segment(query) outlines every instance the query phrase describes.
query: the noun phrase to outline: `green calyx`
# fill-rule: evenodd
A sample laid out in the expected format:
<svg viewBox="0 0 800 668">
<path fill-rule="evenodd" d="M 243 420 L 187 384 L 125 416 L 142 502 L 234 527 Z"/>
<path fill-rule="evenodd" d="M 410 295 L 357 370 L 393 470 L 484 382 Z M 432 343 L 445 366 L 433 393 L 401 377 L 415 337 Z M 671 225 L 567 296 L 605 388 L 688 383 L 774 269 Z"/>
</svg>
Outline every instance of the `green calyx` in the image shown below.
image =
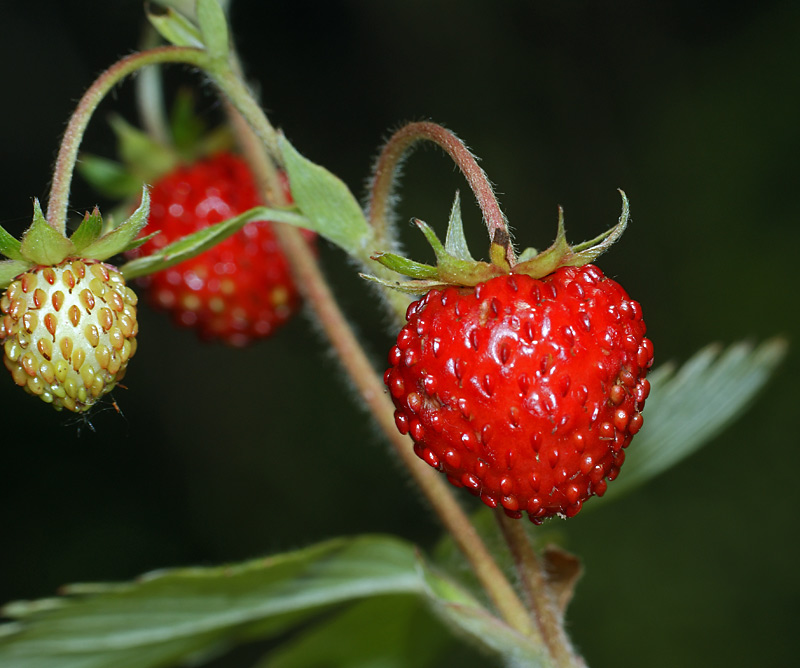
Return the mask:
<svg viewBox="0 0 800 668">
<path fill-rule="evenodd" d="M 169 121 L 169 136 L 166 141 L 162 141 L 135 127 L 118 115 L 112 116 L 109 122 L 117 138 L 119 161 L 92 154 L 82 154 L 77 168 L 82 177 L 102 195 L 115 199 L 127 199 L 137 196 L 142 183 L 154 183 L 181 164 L 189 164 L 223 150 L 230 149 L 233 144 L 233 137 L 231 129 L 224 125 L 209 131 L 206 125 L 195 112 L 194 96 L 190 89 L 180 89 L 172 105 Z"/>
<path fill-rule="evenodd" d="M 77 229 L 68 237 L 51 226 L 45 218 L 38 200 L 34 199 L 34 211 L 32 223 L 19 240 L 0 227 L 0 253 L 9 259 L 0 262 L 0 288 L 5 288 L 18 275 L 36 266 L 54 266 L 69 258 L 91 259 L 102 261 L 137 247 L 150 237 L 137 238 L 147 223 L 150 201 L 146 187 L 142 193 L 141 204 L 126 221 L 110 230 L 106 230 L 100 212 L 96 207 L 91 213 L 87 212 Z"/>
<path fill-rule="evenodd" d="M 470 254 L 464 233 L 460 209 L 460 199 L 457 192 L 451 211 L 445 243 L 440 241 L 430 226 L 419 220 L 413 221 L 422 232 L 433 249 L 437 265 L 422 264 L 390 252 L 376 252 L 371 258 L 385 267 L 410 279 L 403 281 L 390 281 L 367 275 L 363 277 L 387 287 L 414 295 L 422 295 L 432 289 L 441 289 L 448 286 L 472 287 L 500 275 L 523 274 L 540 279 L 563 266 L 582 266 L 592 262 L 622 236 L 629 219 L 629 204 L 626 194 L 620 190 L 622 201 L 622 212 L 616 225 L 594 239 L 570 247 L 566 240 L 563 211 L 559 206 L 557 235 L 553 244 L 541 253 L 530 247 L 518 255 L 512 250 L 509 234 L 497 229 L 489 247 L 489 262 L 475 260 Z"/>
</svg>

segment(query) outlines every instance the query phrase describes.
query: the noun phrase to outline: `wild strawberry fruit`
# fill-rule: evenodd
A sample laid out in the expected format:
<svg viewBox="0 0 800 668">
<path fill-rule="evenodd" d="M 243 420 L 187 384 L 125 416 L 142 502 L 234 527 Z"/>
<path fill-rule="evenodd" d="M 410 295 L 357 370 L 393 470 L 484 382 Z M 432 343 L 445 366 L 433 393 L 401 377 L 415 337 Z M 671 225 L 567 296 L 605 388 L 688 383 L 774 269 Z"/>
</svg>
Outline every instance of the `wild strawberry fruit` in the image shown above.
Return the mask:
<svg viewBox="0 0 800 668">
<path fill-rule="evenodd" d="M 143 282 L 151 304 L 170 313 L 177 324 L 196 329 L 202 339 L 219 339 L 238 346 L 270 335 L 293 315 L 299 307 L 300 297 L 291 275 L 287 260 L 268 221 L 255 221 L 202 254 L 147 277 Z M 147 231 L 159 233 L 129 255 L 133 257 L 158 251 L 179 238 L 240 214 L 262 204 L 253 176 L 244 160 L 230 153 L 224 152 L 176 169 L 155 183 L 151 192 L 151 211 Z"/>
<path fill-rule="evenodd" d="M 5 364 L 17 384 L 58 409 L 64 408 L 76 412 L 84 411 L 112 389 L 123 378 L 128 362 L 136 350 L 137 321 L 136 316 L 136 297 L 116 268 L 96 261 L 66 260 L 55 266 L 35 267 L 11 283 L 0 301 L 0 338 L 3 342 Z"/>
<path fill-rule="evenodd" d="M 395 418 L 399 430 L 412 436 L 416 455 L 445 474 L 452 484 L 466 488 L 491 507 L 502 507 L 511 518 L 526 512 L 534 523 L 555 515 L 573 517 L 591 495 L 601 496 L 620 470 L 627 447 L 644 422 L 641 413 L 650 389 L 645 376 L 653 361 L 653 345 L 646 337 L 641 308 L 619 284 L 588 263 L 620 235 L 627 221 L 627 200 L 619 225 L 598 240 L 571 248 L 564 241 L 563 218 L 559 218 L 559 234 L 554 247 L 538 255 L 527 251 L 520 263 L 506 264 L 508 246 L 493 248 L 491 265 L 450 254 L 459 244 L 451 243 L 447 249 L 433 239 L 440 269 L 416 265 L 414 275 L 429 275 L 416 290 L 428 292 L 408 308 L 407 321 L 392 349 L 384 379 L 396 407 Z M 410 262 L 389 254 L 377 258 L 387 266 L 408 270 Z M 459 275 L 474 284 L 458 283 Z"/>
<path fill-rule="evenodd" d="M 33 221 L 20 242 L 0 227 L 0 252 L 10 259 L 0 262 L 0 287 L 7 287 L 0 300 L 0 344 L 3 348 L 4 363 L 18 385 L 56 408 L 79 412 L 88 410 L 121 380 L 137 348 L 136 337 L 138 330 L 135 293 L 127 286 L 122 273 L 104 260 L 141 244 L 137 237 L 147 221 L 149 200 L 145 190 L 141 205 L 130 218 L 116 228 L 103 234 L 103 222 L 97 209 L 86 217 L 70 237 L 49 224 L 35 200 Z"/>
</svg>

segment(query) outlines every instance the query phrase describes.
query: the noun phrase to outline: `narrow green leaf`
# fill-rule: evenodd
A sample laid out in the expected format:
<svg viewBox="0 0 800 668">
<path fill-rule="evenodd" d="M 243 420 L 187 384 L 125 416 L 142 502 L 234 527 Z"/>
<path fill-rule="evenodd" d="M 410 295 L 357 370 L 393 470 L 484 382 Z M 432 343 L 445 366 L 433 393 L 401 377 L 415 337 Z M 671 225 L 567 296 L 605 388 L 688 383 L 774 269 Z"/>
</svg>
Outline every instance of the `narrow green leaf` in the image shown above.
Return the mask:
<svg viewBox="0 0 800 668">
<path fill-rule="evenodd" d="M 103 221 L 98 208 L 96 206 L 91 214 L 87 212 L 83 220 L 79 226 L 71 236 L 70 239 L 75 246 L 77 252 L 80 253 L 100 236 L 103 228 Z"/>
<path fill-rule="evenodd" d="M 460 206 L 460 194 L 457 190 L 452 207 L 446 235 L 445 246 L 446 252 L 457 259 L 468 262 L 474 262 L 468 247 L 464 232 Z"/>
<path fill-rule="evenodd" d="M 70 255 L 75 254 L 75 248 L 72 242 L 61 233 L 53 228 L 46 220 L 41 209 L 38 199 L 34 199 L 34 211 L 33 222 L 23 235 L 20 247 L 20 252 L 24 259 L 39 265 L 56 265 Z"/>
<path fill-rule="evenodd" d="M 184 237 L 148 256 L 132 260 L 121 266 L 120 270 L 127 280 L 157 272 L 196 256 L 240 230 L 247 224 L 254 221 L 266 220 L 289 224 L 299 227 L 309 227 L 309 220 L 293 211 L 263 207 L 256 207 L 234 218 L 215 224 Z"/>
<path fill-rule="evenodd" d="M 308 227 L 337 245 L 354 258 L 365 262 L 373 249 L 373 234 L 356 199 L 344 183 L 337 177 L 322 167 L 313 163 L 298 153 L 283 135 L 279 139 L 279 146 L 288 172 L 292 196 L 299 209 L 308 220 Z"/>
<path fill-rule="evenodd" d="M 622 495 L 678 463 L 717 435 L 748 408 L 785 356 L 788 344 L 782 339 L 771 339 L 754 348 L 752 344 L 744 342 L 737 343 L 724 350 L 718 345 L 711 345 L 701 350 L 676 371 L 673 366 L 661 366 L 650 374 L 651 391 L 644 410 L 644 426 L 627 451 L 625 464 L 618 479 L 611 484 L 601 501 Z M 586 508 L 600 504 L 595 501 Z"/>
<path fill-rule="evenodd" d="M 169 7 L 165 12 L 147 12 L 147 18 L 162 37 L 168 42 L 176 46 L 203 48 L 203 40 L 199 28 L 182 14 Z"/>
<path fill-rule="evenodd" d="M 4 261 L 0 261 L 0 289 L 4 289 L 12 282 L 15 277 L 31 268 L 31 264 L 29 262 L 22 260 L 8 260 Z"/>
<path fill-rule="evenodd" d="M 141 204 L 127 220 L 111 231 L 88 244 L 82 251 L 81 255 L 87 258 L 99 260 L 105 260 L 130 249 L 142 230 L 148 222 L 150 198 L 146 186 L 142 191 Z"/>
<path fill-rule="evenodd" d="M 12 260 L 23 260 L 20 250 L 21 244 L 19 240 L 0 226 L 0 254 Z"/>
<path fill-rule="evenodd" d="M 197 0 L 196 9 L 197 18 L 205 46 L 210 57 L 214 59 L 227 60 L 229 53 L 229 39 L 226 16 L 218 0 Z"/>
</svg>

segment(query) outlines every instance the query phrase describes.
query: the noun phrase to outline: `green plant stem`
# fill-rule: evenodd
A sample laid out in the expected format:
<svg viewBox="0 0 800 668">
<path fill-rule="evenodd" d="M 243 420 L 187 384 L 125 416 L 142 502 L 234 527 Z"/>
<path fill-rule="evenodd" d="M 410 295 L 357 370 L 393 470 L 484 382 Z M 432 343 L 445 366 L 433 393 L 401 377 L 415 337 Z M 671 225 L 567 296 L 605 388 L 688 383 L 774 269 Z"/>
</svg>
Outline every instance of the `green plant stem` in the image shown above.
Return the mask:
<svg viewBox="0 0 800 668">
<path fill-rule="evenodd" d="M 557 668 L 585 668 L 585 663 L 574 651 L 564 630 L 563 617 L 553 594 L 545 572 L 543 563 L 537 554 L 523 525 L 520 520 L 510 518 L 499 508 L 496 513 L 496 517 L 513 557 L 520 581 L 541 636 Z"/>
<path fill-rule="evenodd" d="M 208 65 L 208 58 L 203 50 L 187 47 L 167 46 L 132 54 L 120 60 L 100 75 L 83 95 L 69 121 L 57 157 L 48 204 L 46 217 L 50 226 L 65 234 L 68 208 L 69 193 L 80 144 L 91 117 L 99 104 L 111 89 L 126 77 L 144 66 L 165 63 L 182 63 L 204 68 Z"/>
<path fill-rule="evenodd" d="M 406 125 L 392 135 L 385 145 L 375 165 L 371 184 L 368 208 L 368 218 L 379 239 L 389 238 L 391 204 L 399 167 L 409 150 L 420 141 L 430 141 L 438 145 L 451 157 L 465 177 L 477 200 L 492 241 L 498 240 L 505 248 L 506 260 L 511 267 L 515 264 L 516 258 L 510 239 L 507 222 L 488 179 L 474 156 L 465 145 L 454 133 L 435 123 L 429 122 L 414 122 Z"/>
</svg>

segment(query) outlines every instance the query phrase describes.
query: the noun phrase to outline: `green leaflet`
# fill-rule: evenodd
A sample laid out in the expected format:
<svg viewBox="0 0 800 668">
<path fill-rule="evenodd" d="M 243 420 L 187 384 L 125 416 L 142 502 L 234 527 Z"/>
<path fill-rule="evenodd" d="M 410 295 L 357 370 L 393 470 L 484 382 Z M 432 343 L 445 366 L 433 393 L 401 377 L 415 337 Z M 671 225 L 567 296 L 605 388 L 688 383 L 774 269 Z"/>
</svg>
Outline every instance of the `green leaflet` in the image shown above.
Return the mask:
<svg viewBox="0 0 800 668">
<path fill-rule="evenodd" d="M 609 499 L 613 499 L 635 488 L 678 463 L 717 435 L 747 409 L 785 356 L 788 344 L 782 339 L 773 338 L 755 347 L 749 342 L 739 342 L 724 349 L 717 343 L 703 348 L 678 369 L 671 365 L 659 367 L 650 373 L 651 392 L 643 412 L 644 426 L 626 453 L 626 460 L 618 479 L 609 485 L 607 493 L 599 500 L 589 502 L 585 507 L 592 508 Z"/>
<path fill-rule="evenodd" d="M 310 161 L 297 152 L 285 137 L 281 135 L 279 145 L 289 177 L 292 195 L 298 208 L 308 220 L 308 228 L 316 232 L 341 248 L 353 257 L 367 263 L 373 241 L 373 234 L 356 199 L 345 184 L 340 179 L 324 168 Z"/>
<path fill-rule="evenodd" d="M 42 601 L 16 603 L 6 607 L 4 614 L 16 621 L 0 628 L 0 665 L 16 668 L 152 668 L 179 664 L 234 644 L 258 638 L 274 637 L 311 620 L 336 605 L 382 596 L 383 623 L 392 621 L 396 605 L 401 615 L 411 595 L 431 605 L 431 609 L 484 647 L 500 652 L 506 661 L 523 660 L 533 667 L 541 665 L 537 649 L 492 616 L 471 596 L 431 568 L 412 544 L 391 537 L 364 536 L 330 541 L 296 552 L 215 568 L 185 568 L 157 572 L 125 584 L 76 585 L 66 588 L 64 597 Z"/>
<path fill-rule="evenodd" d="M 205 228 L 176 241 L 150 255 L 130 261 L 119 268 L 127 280 L 160 271 L 199 254 L 233 234 L 252 221 L 265 220 L 290 224 L 300 227 L 309 227 L 309 220 L 290 210 L 256 207 L 236 217 Z"/>
</svg>

